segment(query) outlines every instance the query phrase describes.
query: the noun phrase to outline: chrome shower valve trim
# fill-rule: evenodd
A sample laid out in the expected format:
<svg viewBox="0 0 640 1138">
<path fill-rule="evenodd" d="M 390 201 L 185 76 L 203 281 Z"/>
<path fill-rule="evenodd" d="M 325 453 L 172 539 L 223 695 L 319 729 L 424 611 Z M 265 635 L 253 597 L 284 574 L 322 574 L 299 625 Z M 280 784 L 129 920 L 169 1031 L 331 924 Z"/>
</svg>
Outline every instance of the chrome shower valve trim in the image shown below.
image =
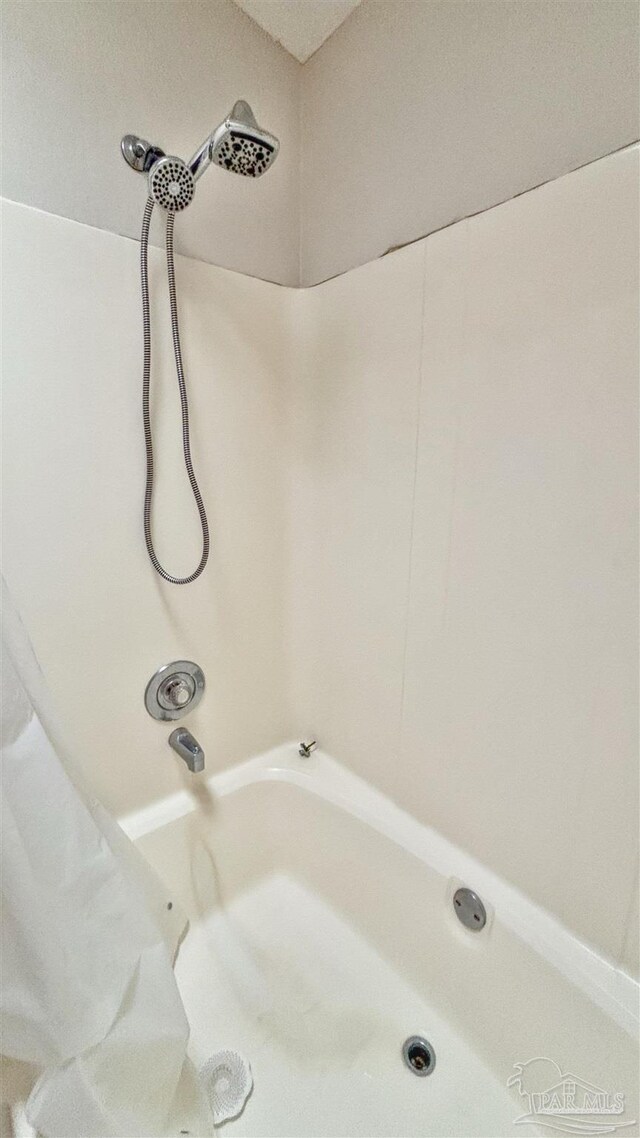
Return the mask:
<svg viewBox="0 0 640 1138">
<path fill-rule="evenodd" d="M 145 708 L 154 719 L 162 721 L 174 721 L 183 717 L 195 708 L 201 700 L 205 686 L 205 678 L 201 668 L 191 661 L 178 660 L 159 668 L 150 680 L 145 691 Z"/>
</svg>

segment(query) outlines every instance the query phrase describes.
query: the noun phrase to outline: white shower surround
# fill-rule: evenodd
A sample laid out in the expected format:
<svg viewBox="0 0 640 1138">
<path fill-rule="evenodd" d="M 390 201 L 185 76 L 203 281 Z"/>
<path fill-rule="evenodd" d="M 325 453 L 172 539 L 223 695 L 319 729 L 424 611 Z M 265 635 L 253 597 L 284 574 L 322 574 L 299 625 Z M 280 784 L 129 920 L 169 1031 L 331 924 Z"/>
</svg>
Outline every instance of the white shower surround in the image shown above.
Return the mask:
<svg viewBox="0 0 640 1138">
<path fill-rule="evenodd" d="M 147 679 L 162 662 L 190 655 L 206 670 L 208 696 L 187 723 L 205 749 L 210 774 L 298 734 L 315 733 L 326 751 L 550 913 L 614 964 L 634 972 L 636 764 L 626 685 L 635 665 L 629 631 L 635 610 L 625 546 L 631 529 L 636 308 L 637 148 L 633 148 L 312 290 L 289 290 L 181 258 L 178 273 L 196 464 L 213 531 L 212 560 L 205 576 L 186 590 L 166 586 L 151 574 L 141 536 L 142 443 L 140 430 L 138 248 L 134 241 L 5 202 L 5 573 L 65 722 L 86 758 L 85 777 L 112 812 L 125 815 L 181 788 L 189 778 L 141 702 Z M 160 463 L 157 524 L 161 556 L 180 572 L 179 555 L 190 563 L 199 535 L 180 464 L 170 346 L 165 325 L 155 340 L 157 446 Z M 531 580 L 545 587 L 532 601 Z"/>
</svg>

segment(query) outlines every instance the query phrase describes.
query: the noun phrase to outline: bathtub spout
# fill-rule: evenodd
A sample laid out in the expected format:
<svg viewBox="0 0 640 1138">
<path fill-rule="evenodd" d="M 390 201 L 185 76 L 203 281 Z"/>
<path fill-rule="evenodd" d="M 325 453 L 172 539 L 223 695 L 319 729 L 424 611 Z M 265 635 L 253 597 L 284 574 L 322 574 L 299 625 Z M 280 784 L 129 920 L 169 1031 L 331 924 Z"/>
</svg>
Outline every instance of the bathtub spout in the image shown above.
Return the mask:
<svg viewBox="0 0 640 1138">
<path fill-rule="evenodd" d="M 176 728 L 169 737 L 169 744 L 184 761 L 191 773 L 199 773 L 204 769 L 205 761 L 204 751 L 191 733 L 184 728 Z"/>
</svg>

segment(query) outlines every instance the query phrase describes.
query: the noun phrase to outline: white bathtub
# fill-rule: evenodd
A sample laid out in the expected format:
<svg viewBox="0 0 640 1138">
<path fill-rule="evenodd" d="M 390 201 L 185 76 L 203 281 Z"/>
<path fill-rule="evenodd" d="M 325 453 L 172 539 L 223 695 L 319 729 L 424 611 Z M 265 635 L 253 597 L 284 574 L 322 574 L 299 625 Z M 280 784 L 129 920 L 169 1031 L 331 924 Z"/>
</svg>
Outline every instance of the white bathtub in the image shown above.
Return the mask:
<svg viewBox="0 0 640 1138">
<path fill-rule="evenodd" d="M 175 966 L 192 1029 L 191 1052 L 197 1065 L 219 1048 L 237 1048 L 250 1059 L 256 1086 L 242 1116 L 224 1128 L 230 1135 L 325 1136 L 499 1135 L 570 1132 L 637 1134 L 637 985 L 520 894 L 320 752 L 304 761 L 293 744 L 247 762 L 121 821 L 167 886 L 167 898 L 185 909 L 191 923 Z M 451 894 L 461 882 L 478 891 L 490 915 L 481 933 L 468 932 L 455 917 Z M 425 1034 L 436 1052 L 436 1066 L 429 1078 L 418 1078 L 402 1064 L 401 1045 L 412 1034 Z M 520 1093 L 560 1086 L 559 1094 L 570 1094 L 575 1083 L 576 1109 L 567 1097 L 550 1101 L 552 1113 L 531 1122 L 515 1121 L 542 1103 Z M 602 1112 L 589 1118 L 575 1114 L 587 1094 Z M 507 1086 L 515 1064 L 547 1059 L 524 1067 L 522 1082 Z M 569 1117 L 556 1113 L 565 1103 Z"/>
</svg>

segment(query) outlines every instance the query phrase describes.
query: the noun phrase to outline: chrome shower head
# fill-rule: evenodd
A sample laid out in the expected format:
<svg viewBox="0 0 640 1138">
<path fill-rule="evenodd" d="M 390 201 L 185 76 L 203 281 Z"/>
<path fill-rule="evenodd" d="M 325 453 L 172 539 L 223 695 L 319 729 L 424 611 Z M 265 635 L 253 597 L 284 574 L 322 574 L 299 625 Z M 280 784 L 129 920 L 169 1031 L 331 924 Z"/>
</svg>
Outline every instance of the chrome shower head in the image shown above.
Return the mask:
<svg viewBox="0 0 640 1138">
<path fill-rule="evenodd" d="M 279 150 L 279 140 L 259 126 L 249 104 L 243 100 L 238 100 L 227 117 L 200 148 L 190 161 L 189 167 L 196 180 L 212 162 L 227 170 L 243 176 L 258 177 L 265 173 L 274 162 Z"/>
<path fill-rule="evenodd" d="M 157 205 L 169 212 L 177 212 L 186 208 L 192 202 L 195 192 L 195 180 L 189 166 L 179 157 L 168 155 L 160 148 L 135 135 L 125 135 L 121 142 L 122 154 L 129 166 L 136 171 L 147 175 L 149 195 Z"/>
<path fill-rule="evenodd" d="M 259 127 L 248 103 L 239 99 L 223 123 L 208 137 L 188 163 L 177 157 L 165 154 L 160 148 L 135 135 L 125 135 L 121 142 L 122 155 L 132 169 L 148 175 L 149 194 L 155 203 L 169 212 L 177 212 L 186 208 L 193 200 L 196 181 L 212 162 L 225 169 L 241 175 L 256 178 L 266 172 L 275 160 L 279 150 L 279 139 Z"/>
<path fill-rule="evenodd" d="M 155 203 L 167 211 L 176 212 L 183 210 L 192 202 L 195 191 L 195 179 L 188 165 L 178 157 L 165 155 L 156 162 L 149 171 L 148 180 L 149 193 Z"/>
</svg>

